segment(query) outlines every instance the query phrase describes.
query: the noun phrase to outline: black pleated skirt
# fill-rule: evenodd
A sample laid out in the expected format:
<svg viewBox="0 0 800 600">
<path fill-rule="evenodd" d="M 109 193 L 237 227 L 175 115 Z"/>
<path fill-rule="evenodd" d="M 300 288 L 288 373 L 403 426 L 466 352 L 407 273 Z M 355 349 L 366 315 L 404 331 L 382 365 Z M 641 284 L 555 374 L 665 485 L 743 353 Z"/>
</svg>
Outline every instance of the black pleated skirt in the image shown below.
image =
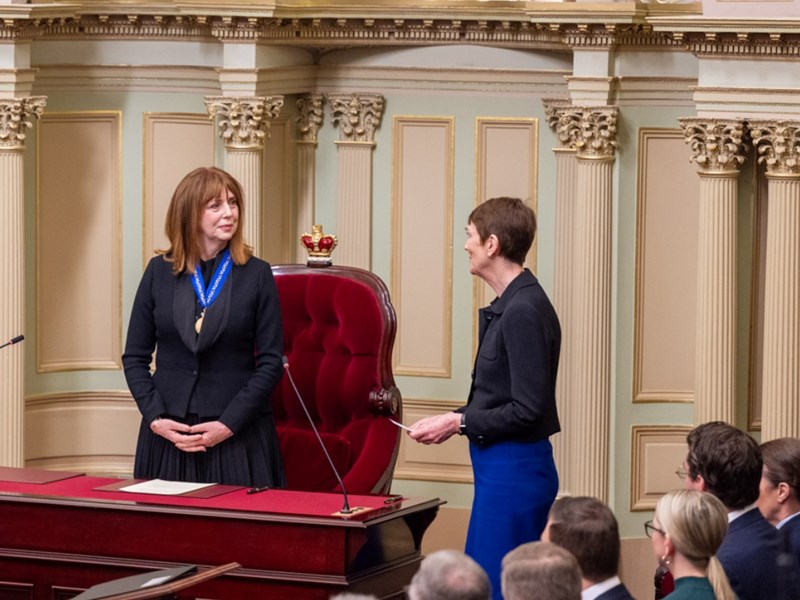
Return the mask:
<svg viewBox="0 0 800 600">
<path fill-rule="evenodd" d="M 168 440 L 153 433 L 146 422 L 141 422 L 136 451 L 134 470 L 134 478 L 205 483 L 216 483 L 228 485 L 286 487 L 286 482 L 278 437 L 270 415 L 259 415 L 246 429 L 204 452 L 185 452 L 178 449 Z M 190 415 L 186 418 L 168 417 L 174 420 L 192 425 L 217 419 Z"/>
</svg>

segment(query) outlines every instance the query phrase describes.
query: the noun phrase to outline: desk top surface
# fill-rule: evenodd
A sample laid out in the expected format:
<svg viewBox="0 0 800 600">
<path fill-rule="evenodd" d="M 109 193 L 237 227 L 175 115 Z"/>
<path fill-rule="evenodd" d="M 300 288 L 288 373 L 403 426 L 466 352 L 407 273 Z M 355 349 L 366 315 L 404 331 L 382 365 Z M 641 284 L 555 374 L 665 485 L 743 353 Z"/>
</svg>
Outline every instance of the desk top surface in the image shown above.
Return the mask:
<svg viewBox="0 0 800 600">
<path fill-rule="evenodd" d="M 355 513 L 348 515 L 340 515 L 343 504 L 343 495 L 338 493 L 311 492 L 274 489 L 248 494 L 248 489 L 225 485 L 225 493 L 211 497 L 202 497 L 158 495 L 99 489 L 105 487 L 111 487 L 124 481 L 120 479 L 88 476 L 70 472 L 66 477 L 50 481 L 38 482 L 49 479 L 44 471 L 19 469 L 16 478 L 12 469 L 3 468 L 0 474 L 0 501 L 21 500 L 64 503 L 71 502 L 111 506 L 119 508 L 159 507 L 252 513 L 253 517 L 272 515 L 360 522 L 395 513 L 404 509 L 432 503 L 434 507 L 443 503 L 438 499 L 425 501 L 381 495 L 349 495 L 349 504 Z"/>
</svg>

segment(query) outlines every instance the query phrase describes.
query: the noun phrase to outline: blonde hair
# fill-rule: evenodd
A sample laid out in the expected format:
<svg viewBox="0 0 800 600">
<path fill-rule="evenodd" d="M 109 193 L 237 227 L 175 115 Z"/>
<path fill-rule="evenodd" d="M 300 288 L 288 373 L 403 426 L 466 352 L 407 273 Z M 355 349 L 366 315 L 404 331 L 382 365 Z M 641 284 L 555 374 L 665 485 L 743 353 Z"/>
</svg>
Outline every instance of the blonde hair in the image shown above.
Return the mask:
<svg viewBox="0 0 800 600">
<path fill-rule="evenodd" d="M 664 495 L 657 503 L 655 517 L 662 530 L 670 536 L 676 551 L 687 559 L 698 568 L 705 569 L 717 600 L 737 600 L 721 564 L 715 556 L 726 535 L 728 526 L 727 510 L 721 501 L 712 494 L 691 490 L 675 490 Z"/>
<path fill-rule="evenodd" d="M 200 240 L 200 223 L 204 208 L 208 201 L 218 197 L 224 192 L 229 191 L 237 201 L 239 209 L 238 225 L 228 245 L 231 257 L 235 264 L 244 265 L 252 255 L 252 249 L 243 242 L 243 226 L 244 212 L 242 187 L 236 179 L 228 173 L 216 167 L 201 167 L 190 172 L 183 178 L 174 191 L 167 213 L 165 223 L 165 232 L 170 244 L 169 249 L 156 251 L 165 255 L 166 260 L 173 263 L 172 269 L 175 274 L 187 272 L 193 273 L 201 255 Z"/>
</svg>

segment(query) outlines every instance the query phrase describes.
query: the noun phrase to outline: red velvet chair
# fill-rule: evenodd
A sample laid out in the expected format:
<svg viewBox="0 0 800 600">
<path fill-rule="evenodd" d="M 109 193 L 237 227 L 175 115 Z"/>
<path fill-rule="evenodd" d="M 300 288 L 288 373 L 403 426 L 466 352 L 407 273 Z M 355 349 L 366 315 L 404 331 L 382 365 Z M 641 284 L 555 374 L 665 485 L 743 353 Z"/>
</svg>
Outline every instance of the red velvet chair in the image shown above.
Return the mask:
<svg viewBox="0 0 800 600">
<path fill-rule="evenodd" d="M 401 418 L 401 395 L 395 386 L 391 366 L 391 356 L 396 330 L 396 319 L 386 286 L 376 275 L 362 269 L 340 266 L 277 265 L 273 268 L 282 308 L 285 353 L 292 376 L 348 492 L 352 494 L 387 493 L 390 488 L 402 432 L 388 420 Z M 313 491 L 330 491 L 340 488 L 285 373 L 272 398 L 289 488 Z"/>
</svg>

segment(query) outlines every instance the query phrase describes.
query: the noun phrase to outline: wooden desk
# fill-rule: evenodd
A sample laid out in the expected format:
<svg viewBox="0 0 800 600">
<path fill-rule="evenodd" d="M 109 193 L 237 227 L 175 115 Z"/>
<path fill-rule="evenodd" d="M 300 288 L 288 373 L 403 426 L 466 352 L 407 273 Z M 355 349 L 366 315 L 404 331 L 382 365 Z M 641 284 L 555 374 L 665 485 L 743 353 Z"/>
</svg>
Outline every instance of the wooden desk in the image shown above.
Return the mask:
<svg viewBox="0 0 800 600">
<path fill-rule="evenodd" d="M 66 599 L 99 582 L 180 564 L 211 566 L 237 561 L 242 567 L 187 590 L 180 598 L 229 599 L 324 599 L 343 590 L 374 594 L 380 598 L 403 598 L 402 590 L 419 566 L 421 539 L 443 503 L 440 499 L 407 499 L 386 505 L 384 496 L 350 496 L 350 505 L 369 509 L 347 519 L 333 515 L 342 508 L 342 496 L 337 494 L 273 490 L 249 495 L 242 489 L 211 498 L 192 498 L 99 491 L 95 489 L 118 480 L 80 476 L 44 484 L 0 482 L 0 596 L 3 600 L 30 599 Z"/>
</svg>

